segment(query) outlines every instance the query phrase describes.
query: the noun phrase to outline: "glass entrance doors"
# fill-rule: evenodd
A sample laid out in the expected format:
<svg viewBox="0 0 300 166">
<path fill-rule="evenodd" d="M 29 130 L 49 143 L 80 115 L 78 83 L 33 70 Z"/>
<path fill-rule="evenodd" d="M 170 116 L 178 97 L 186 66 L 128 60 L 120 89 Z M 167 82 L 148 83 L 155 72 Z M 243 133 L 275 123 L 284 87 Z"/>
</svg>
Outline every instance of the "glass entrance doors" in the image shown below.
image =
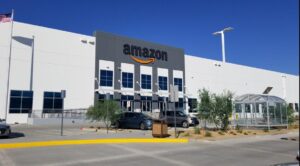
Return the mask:
<svg viewBox="0 0 300 166">
<path fill-rule="evenodd" d="M 134 98 L 133 96 L 123 95 L 121 97 L 121 105 L 122 111 L 128 111 L 133 112 L 134 108 Z"/>
<path fill-rule="evenodd" d="M 141 111 L 144 112 L 152 112 L 152 97 L 142 96 L 141 97 Z"/>
<path fill-rule="evenodd" d="M 133 101 L 129 101 L 128 99 L 128 101 L 124 100 L 122 101 L 121 102 L 121 106 L 123 111 L 133 111 Z"/>
<path fill-rule="evenodd" d="M 159 97 L 158 100 L 158 107 L 161 113 L 162 112 L 163 112 L 167 110 L 167 102 L 168 98 L 166 97 Z"/>
</svg>

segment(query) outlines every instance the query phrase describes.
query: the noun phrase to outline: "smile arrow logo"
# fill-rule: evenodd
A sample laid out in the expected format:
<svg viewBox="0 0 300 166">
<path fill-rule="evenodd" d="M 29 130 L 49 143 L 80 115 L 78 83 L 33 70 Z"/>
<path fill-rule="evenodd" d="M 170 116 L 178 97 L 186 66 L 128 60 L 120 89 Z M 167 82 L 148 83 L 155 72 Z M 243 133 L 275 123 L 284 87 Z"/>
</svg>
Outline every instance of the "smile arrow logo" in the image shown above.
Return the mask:
<svg viewBox="0 0 300 166">
<path fill-rule="evenodd" d="M 149 58 L 145 60 L 140 59 L 133 56 L 130 56 L 133 60 L 139 63 L 143 64 L 147 64 L 155 62 L 155 58 Z"/>
</svg>

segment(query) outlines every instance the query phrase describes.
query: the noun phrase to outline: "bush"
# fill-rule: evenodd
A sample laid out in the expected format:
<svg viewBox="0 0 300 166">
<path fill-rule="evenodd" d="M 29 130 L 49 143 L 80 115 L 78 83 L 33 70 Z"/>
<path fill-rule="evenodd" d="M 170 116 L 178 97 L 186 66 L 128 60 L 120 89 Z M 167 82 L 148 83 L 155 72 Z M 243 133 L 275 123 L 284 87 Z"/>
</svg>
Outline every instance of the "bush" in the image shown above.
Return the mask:
<svg viewBox="0 0 300 166">
<path fill-rule="evenodd" d="M 199 134 L 197 135 L 201 134 L 200 128 L 198 127 L 194 127 L 194 134 Z"/>
<path fill-rule="evenodd" d="M 246 132 L 244 132 L 244 135 L 248 135 L 248 133 Z"/>
<path fill-rule="evenodd" d="M 220 131 L 219 130 L 218 134 L 223 135 L 224 135 L 224 132 Z"/>
<path fill-rule="evenodd" d="M 255 135 L 256 135 L 256 133 L 252 133 Z"/>
<path fill-rule="evenodd" d="M 268 132 L 270 131 L 266 128 L 264 128 L 263 130 L 264 132 Z"/>
<path fill-rule="evenodd" d="M 212 137 L 212 136 L 211 132 L 207 131 L 205 133 L 205 137 Z"/>
<path fill-rule="evenodd" d="M 235 135 L 237 135 L 235 132 L 231 131 L 230 130 L 230 134 Z"/>
<path fill-rule="evenodd" d="M 242 128 L 238 125 L 236 125 L 236 130 L 240 130 Z"/>
<path fill-rule="evenodd" d="M 230 121 L 229 122 L 229 117 L 231 116 L 233 109 L 232 103 L 233 93 L 229 91 L 225 91 L 221 94 L 213 94 L 208 91 L 209 90 L 203 89 L 199 91 L 199 97 L 201 101 L 199 105 L 198 114 L 199 118 L 209 122 L 214 123 L 217 129 L 215 130 L 218 130 L 220 125 L 222 130 L 226 131 L 229 127 Z"/>
<path fill-rule="evenodd" d="M 182 135 L 185 137 L 189 137 L 191 135 L 189 134 L 191 133 L 187 132 Z"/>
<path fill-rule="evenodd" d="M 237 125 L 236 127 L 236 131 L 239 133 L 243 133 L 243 128 L 242 130 L 241 126 Z"/>
<path fill-rule="evenodd" d="M 287 108 L 287 113 L 289 126 L 290 125 L 294 123 L 296 119 L 293 113 L 294 113 L 294 111 L 291 105 L 290 104 Z"/>
<path fill-rule="evenodd" d="M 113 100 L 103 100 L 105 101 L 100 101 L 96 102 L 94 106 L 89 107 L 87 112 L 86 115 L 87 119 L 91 120 L 92 121 L 100 122 L 100 121 L 104 122 L 105 125 L 108 133 L 108 130 L 111 125 L 116 122 L 117 118 L 118 120 L 121 114 L 119 103 Z"/>
<path fill-rule="evenodd" d="M 241 129 L 239 130 L 237 130 L 237 132 L 242 134 L 243 132 L 243 130 Z"/>
</svg>

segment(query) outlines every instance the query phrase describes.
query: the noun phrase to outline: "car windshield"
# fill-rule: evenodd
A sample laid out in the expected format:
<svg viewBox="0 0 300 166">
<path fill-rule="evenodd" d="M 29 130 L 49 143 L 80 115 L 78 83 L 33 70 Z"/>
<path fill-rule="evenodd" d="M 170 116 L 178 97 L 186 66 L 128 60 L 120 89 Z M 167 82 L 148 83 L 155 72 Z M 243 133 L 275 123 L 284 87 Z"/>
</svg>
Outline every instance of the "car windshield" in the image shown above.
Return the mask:
<svg viewBox="0 0 300 166">
<path fill-rule="evenodd" d="M 148 119 L 152 119 L 149 115 L 142 113 L 141 112 L 140 116 L 145 118 Z"/>
<path fill-rule="evenodd" d="M 179 111 L 178 113 L 177 111 L 178 115 L 182 116 L 186 116 L 185 115 L 183 112 Z"/>
</svg>

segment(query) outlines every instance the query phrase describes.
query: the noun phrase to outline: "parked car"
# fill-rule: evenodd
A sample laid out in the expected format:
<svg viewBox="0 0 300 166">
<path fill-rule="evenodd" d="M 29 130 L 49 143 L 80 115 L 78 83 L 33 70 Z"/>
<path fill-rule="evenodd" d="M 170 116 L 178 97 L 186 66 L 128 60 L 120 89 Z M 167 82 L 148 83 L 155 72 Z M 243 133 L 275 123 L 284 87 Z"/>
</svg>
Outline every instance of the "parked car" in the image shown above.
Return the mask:
<svg viewBox="0 0 300 166">
<path fill-rule="evenodd" d="M 11 133 L 11 129 L 9 125 L 2 122 L 5 122 L 5 120 L 1 120 L 0 118 L 0 134 L 1 138 L 3 136 L 9 137 Z"/>
<path fill-rule="evenodd" d="M 193 110 L 189 110 L 188 115 L 190 115 L 192 117 L 196 117 L 198 114 L 198 109 L 191 109 Z"/>
<path fill-rule="evenodd" d="M 123 112 L 120 117 L 120 119 L 119 119 L 115 122 L 115 126 L 118 128 L 133 128 L 142 129 L 140 130 L 152 129 L 152 118 L 149 116 L 143 113 L 133 112 Z"/>
<path fill-rule="evenodd" d="M 175 124 L 174 112 L 176 112 L 176 125 L 183 126 L 181 127 L 188 128 L 189 126 L 189 119 L 188 114 L 187 116 L 184 112 L 180 111 L 167 111 L 163 112 L 160 112 L 160 119 L 161 119 L 166 121 L 168 125 L 174 126 Z"/>
<path fill-rule="evenodd" d="M 194 126 L 198 125 L 199 124 L 199 120 L 197 119 L 198 118 L 190 115 L 188 115 L 188 119 L 189 125 Z"/>
</svg>

